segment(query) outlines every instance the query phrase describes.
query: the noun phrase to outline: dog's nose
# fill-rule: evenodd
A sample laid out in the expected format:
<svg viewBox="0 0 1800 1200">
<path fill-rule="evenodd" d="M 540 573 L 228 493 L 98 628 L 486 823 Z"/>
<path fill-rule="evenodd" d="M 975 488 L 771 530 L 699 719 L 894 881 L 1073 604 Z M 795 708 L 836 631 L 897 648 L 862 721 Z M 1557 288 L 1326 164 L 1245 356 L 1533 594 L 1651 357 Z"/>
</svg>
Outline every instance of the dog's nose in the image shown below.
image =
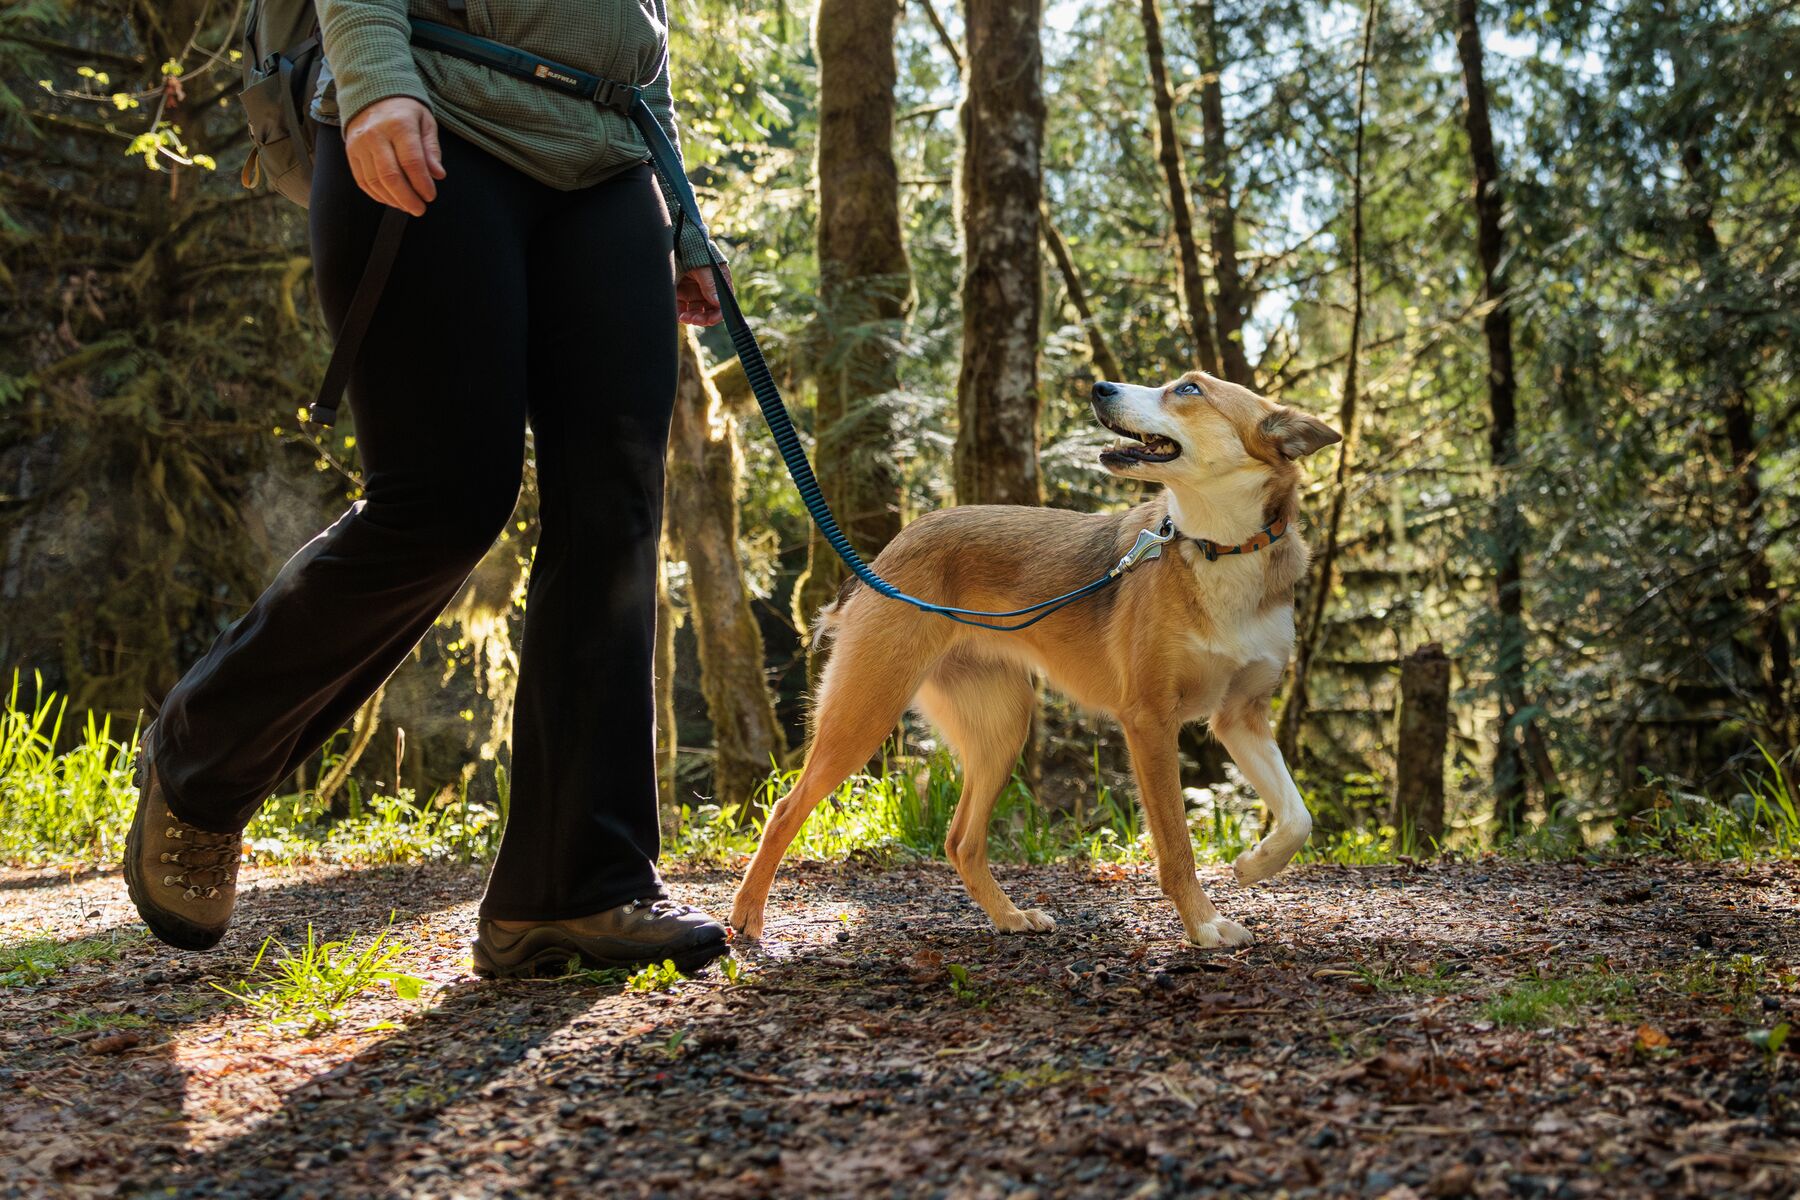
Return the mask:
<svg viewBox="0 0 1800 1200">
<path fill-rule="evenodd" d="M 1119 391 L 1118 386 L 1113 383 L 1104 380 L 1096 383 L 1092 390 L 1093 396 L 1098 399 L 1107 399 L 1116 395 Z"/>
</svg>

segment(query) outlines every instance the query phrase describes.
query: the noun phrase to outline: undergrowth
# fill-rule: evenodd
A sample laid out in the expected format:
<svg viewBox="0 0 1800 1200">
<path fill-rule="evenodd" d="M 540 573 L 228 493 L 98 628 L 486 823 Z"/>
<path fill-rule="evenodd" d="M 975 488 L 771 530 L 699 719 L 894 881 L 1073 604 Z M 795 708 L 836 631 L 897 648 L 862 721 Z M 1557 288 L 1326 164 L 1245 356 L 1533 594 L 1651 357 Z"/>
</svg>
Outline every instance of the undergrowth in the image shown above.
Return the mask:
<svg viewBox="0 0 1800 1200">
<path fill-rule="evenodd" d="M 393 962 L 407 951 L 406 944 L 389 938 L 394 917 L 390 914 L 389 926 L 362 947 L 343 941 L 319 942 L 310 923 L 304 944 L 294 951 L 266 938 L 250 966 L 247 978 L 228 984 L 212 984 L 220 991 L 262 1015 L 274 1031 L 296 1031 L 308 1037 L 341 1022 L 349 1005 L 363 994 L 387 986 L 402 1000 L 419 1000 L 427 981 L 394 969 Z M 279 951 L 264 969 L 263 964 L 273 945 Z"/>
<path fill-rule="evenodd" d="M 66 700 L 34 688 L 37 700 L 24 704 L 16 673 L 0 717 L 0 864 L 63 867 L 119 861 L 136 794 L 132 771 L 140 730 L 123 733 L 89 713 L 71 732 Z M 346 784 L 339 812 L 333 813 L 310 792 L 280 796 L 266 804 L 246 832 L 246 861 L 279 865 L 327 862 L 355 866 L 441 861 L 486 862 L 496 851 L 509 800 L 507 774 L 495 768 L 496 806 L 470 799 L 466 785 L 456 794 L 421 799 L 410 789 L 365 796 L 353 780 Z M 1800 810 L 1775 757 L 1764 751 L 1765 768 L 1743 773 L 1740 790 L 1722 801 L 1657 780 L 1650 802 L 1597 847 L 1590 826 L 1558 815 L 1494 848 L 1510 857 L 1529 859 L 1655 853 L 1705 861 L 1800 855 Z M 827 861 L 855 856 L 938 858 L 961 793 L 960 773 L 948 753 L 885 761 L 880 772 L 852 777 L 823 801 L 803 826 L 790 854 Z M 1020 776 L 1012 778 L 997 801 L 990 829 L 990 855 L 997 861 L 1032 864 L 1072 860 L 1108 864 L 1150 863 L 1155 855 L 1134 795 L 1114 789 L 1095 752 L 1089 798 L 1072 812 L 1053 812 L 1035 802 Z M 772 772 L 748 805 L 705 803 L 680 807 L 666 843 L 672 858 L 731 865 L 754 850 L 771 804 L 794 785 L 797 771 Z M 1200 862 L 1227 863 L 1256 842 L 1260 813 L 1253 794 L 1233 772 L 1225 784 L 1187 790 L 1189 826 Z M 1317 829 L 1298 861 L 1369 866 L 1435 855 L 1440 847 L 1420 844 L 1410 829 L 1367 823 L 1337 830 Z M 1359 776 L 1344 782 L 1345 793 L 1326 795 L 1330 785 L 1308 779 L 1324 813 L 1336 814 L 1346 794 L 1355 793 L 1362 811 L 1381 807 L 1379 781 Z M 1479 837 L 1464 833 L 1458 851 L 1479 851 Z"/>
</svg>

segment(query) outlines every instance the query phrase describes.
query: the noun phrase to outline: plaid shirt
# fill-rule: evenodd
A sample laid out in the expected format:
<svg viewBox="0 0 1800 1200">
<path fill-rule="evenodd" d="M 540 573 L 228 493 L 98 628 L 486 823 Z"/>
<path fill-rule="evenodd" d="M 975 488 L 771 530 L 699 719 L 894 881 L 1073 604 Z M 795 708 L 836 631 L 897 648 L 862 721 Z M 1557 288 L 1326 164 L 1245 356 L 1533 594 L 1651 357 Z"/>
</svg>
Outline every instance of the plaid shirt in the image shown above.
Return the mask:
<svg viewBox="0 0 1800 1200">
<path fill-rule="evenodd" d="M 648 149 L 630 120 L 620 113 L 453 56 L 411 46 L 409 16 L 465 28 L 473 34 L 518 47 L 608 79 L 644 85 L 644 99 L 678 147 L 666 60 L 668 14 L 665 0 L 467 0 L 466 12 L 453 14 L 445 0 L 316 0 L 329 72 L 313 105 L 313 116 L 328 123 L 347 122 L 377 100 L 403 95 L 427 104 L 440 124 L 546 185 L 565 191 L 588 186 L 648 158 Z M 708 246 L 692 223 L 683 223 L 676 254 L 683 271 L 725 258 L 716 246 Z M 664 188 L 671 216 L 677 206 Z"/>
</svg>

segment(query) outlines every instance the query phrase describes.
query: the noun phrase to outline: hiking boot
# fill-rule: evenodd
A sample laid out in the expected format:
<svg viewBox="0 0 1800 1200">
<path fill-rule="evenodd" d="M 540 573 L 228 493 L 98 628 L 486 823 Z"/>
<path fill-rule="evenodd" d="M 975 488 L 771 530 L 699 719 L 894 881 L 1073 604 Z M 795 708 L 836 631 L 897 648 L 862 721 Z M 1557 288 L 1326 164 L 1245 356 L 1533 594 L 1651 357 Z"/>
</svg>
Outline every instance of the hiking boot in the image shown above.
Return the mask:
<svg viewBox="0 0 1800 1200">
<path fill-rule="evenodd" d="M 126 843 L 124 872 L 130 896 L 149 929 L 161 942 L 187 950 L 206 950 L 219 943 L 229 927 L 236 896 L 236 879 L 242 851 L 242 836 L 201 830 L 175 816 L 167 804 L 150 755 L 151 734 L 148 729 L 141 744 L 138 771 L 139 798 Z"/>
<path fill-rule="evenodd" d="M 586 969 L 635 968 L 671 960 L 682 973 L 691 973 L 728 951 L 725 925 L 692 907 L 669 900 L 635 900 L 627 904 L 578 919 L 539 922 L 480 920 L 472 952 L 475 974 L 484 978 L 562 974 L 574 963 Z"/>
</svg>

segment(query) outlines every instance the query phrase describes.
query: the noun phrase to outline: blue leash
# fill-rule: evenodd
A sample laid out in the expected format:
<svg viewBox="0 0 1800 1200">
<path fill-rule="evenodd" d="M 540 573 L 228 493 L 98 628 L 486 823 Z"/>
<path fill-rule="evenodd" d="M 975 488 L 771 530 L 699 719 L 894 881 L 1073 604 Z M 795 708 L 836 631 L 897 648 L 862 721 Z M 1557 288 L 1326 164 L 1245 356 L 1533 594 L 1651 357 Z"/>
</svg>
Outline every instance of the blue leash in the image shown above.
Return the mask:
<svg viewBox="0 0 1800 1200">
<path fill-rule="evenodd" d="M 824 538 L 856 578 L 879 594 L 961 623 L 998 631 L 1019 631 L 1106 587 L 1144 560 L 1160 557 L 1162 546 L 1175 537 L 1172 521 L 1165 519 L 1160 531 L 1141 530 L 1133 547 L 1105 575 L 1060 596 L 1012 611 L 971 610 L 937 603 L 908 595 L 878 575 L 861 558 L 831 513 L 785 404 L 725 273 L 717 262 L 710 264 L 727 330 L 750 387 L 804 505 Z M 710 244 L 705 223 L 680 156 L 636 87 L 619 84 L 451 26 L 414 19 L 412 43 L 461 57 L 624 113 L 636 124 L 649 150 L 653 165 L 668 185 L 684 215 Z"/>
</svg>

